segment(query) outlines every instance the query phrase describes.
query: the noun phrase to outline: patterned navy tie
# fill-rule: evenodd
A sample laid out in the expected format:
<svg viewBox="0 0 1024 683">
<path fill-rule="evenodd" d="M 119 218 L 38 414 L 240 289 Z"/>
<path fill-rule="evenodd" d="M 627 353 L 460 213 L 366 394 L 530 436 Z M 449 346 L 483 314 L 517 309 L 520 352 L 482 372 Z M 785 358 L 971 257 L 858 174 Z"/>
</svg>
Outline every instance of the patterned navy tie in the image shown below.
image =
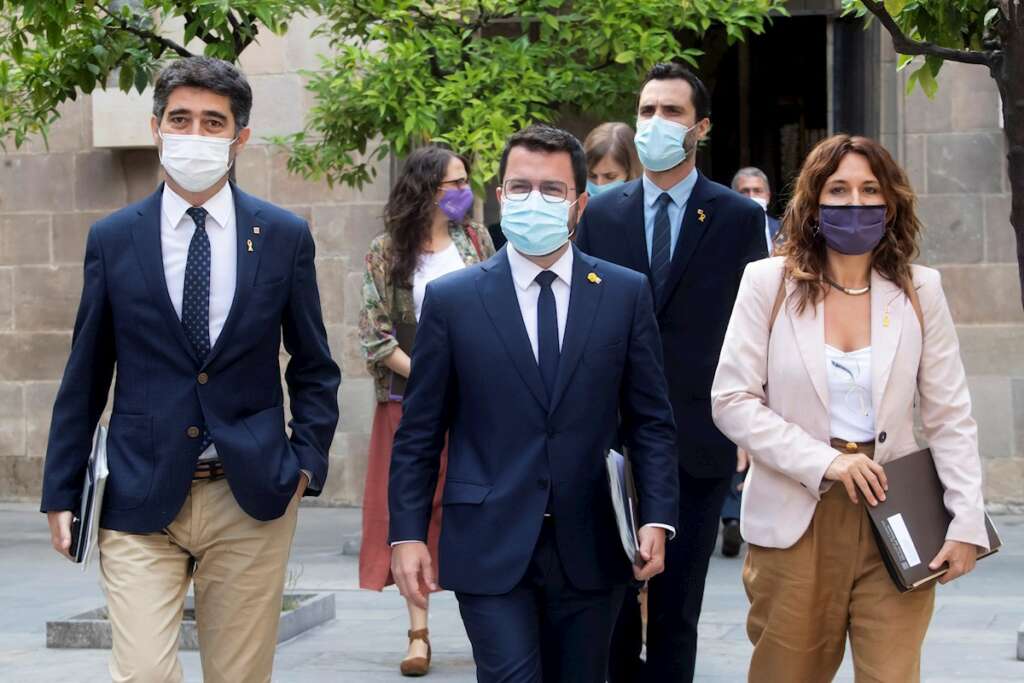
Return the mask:
<svg viewBox="0 0 1024 683">
<path fill-rule="evenodd" d="M 549 400 L 553 399 L 553 393 L 558 370 L 560 351 L 558 333 L 557 312 L 555 299 L 552 289 L 552 283 L 557 277 L 554 272 L 545 270 L 539 273 L 535 279 L 541 287 L 538 299 L 537 318 L 538 363 Z"/>
<path fill-rule="evenodd" d="M 186 336 L 194 348 L 202 365 L 211 350 L 209 322 L 211 248 L 206 229 L 207 211 L 200 207 L 191 207 L 186 212 L 195 223 L 195 230 L 189 246 L 184 282 L 181 319 Z M 203 453 L 212 442 L 212 437 L 204 424 L 198 453 Z"/>
<path fill-rule="evenodd" d="M 657 210 L 655 215 L 650 266 L 651 270 L 652 284 L 654 285 L 656 302 L 660 304 L 665 294 L 664 289 L 669 274 L 671 258 L 671 237 L 668 207 L 672 200 L 668 193 L 662 193 L 657 200 Z"/>
</svg>

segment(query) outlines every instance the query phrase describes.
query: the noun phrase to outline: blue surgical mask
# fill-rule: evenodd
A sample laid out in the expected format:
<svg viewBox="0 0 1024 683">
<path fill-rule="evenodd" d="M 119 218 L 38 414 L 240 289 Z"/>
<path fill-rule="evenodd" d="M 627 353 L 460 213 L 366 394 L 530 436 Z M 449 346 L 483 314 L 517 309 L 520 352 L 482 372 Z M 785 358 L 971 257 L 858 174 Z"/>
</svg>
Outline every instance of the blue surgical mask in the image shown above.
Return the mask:
<svg viewBox="0 0 1024 683">
<path fill-rule="evenodd" d="M 501 226 L 503 234 L 516 250 L 525 255 L 532 256 L 540 256 L 552 253 L 568 242 L 570 237 L 569 226 L 569 216 L 571 205 L 567 200 L 555 203 L 545 200 L 539 191 L 533 190 L 527 198 L 521 201 L 513 201 L 503 197 L 501 209 Z"/>
<path fill-rule="evenodd" d="M 654 115 L 649 119 L 637 122 L 637 131 L 634 139 L 640 161 L 646 169 L 656 172 L 667 171 L 681 164 L 686 159 L 685 141 L 686 135 L 691 129 L 686 126 Z"/>
<path fill-rule="evenodd" d="M 587 191 L 589 196 L 593 197 L 619 186 L 623 185 L 626 181 L 623 179 L 618 179 L 601 185 L 596 184 L 588 179 L 587 184 Z"/>
</svg>

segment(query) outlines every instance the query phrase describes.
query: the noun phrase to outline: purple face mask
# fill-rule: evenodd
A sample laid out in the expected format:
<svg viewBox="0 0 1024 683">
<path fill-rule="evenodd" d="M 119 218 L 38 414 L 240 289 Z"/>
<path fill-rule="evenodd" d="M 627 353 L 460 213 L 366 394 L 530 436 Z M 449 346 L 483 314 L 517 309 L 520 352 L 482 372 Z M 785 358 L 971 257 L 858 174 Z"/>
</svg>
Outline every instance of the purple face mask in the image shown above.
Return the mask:
<svg viewBox="0 0 1024 683">
<path fill-rule="evenodd" d="M 820 230 L 828 246 L 837 252 L 848 255 L 859 255 L 869 253 L 876 247 L 883 237 L 886 226 L 886 205 L 820 205 L 819 210 L 819 220 Z"/>
<path fill-rule="evenodd" d="M 446 190 L 438 203 L 441 209 L 450 220 L 457 223 L 461 222 L 469 209 L 472 206 L 474 198 L 472 191 L 468 186 L 460 189 L 452 189 Z"/>
</svg>

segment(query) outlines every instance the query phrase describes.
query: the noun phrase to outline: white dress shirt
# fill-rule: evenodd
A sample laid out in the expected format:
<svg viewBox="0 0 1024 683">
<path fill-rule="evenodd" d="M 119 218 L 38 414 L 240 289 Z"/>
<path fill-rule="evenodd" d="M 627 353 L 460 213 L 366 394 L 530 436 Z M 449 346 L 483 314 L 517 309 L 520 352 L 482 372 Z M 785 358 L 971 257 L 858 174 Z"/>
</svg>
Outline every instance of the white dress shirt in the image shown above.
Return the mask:
<svg viewBox="0 0 1024 683">
<path fill-rule="evenodd" d="M 519 306 L 535 359 L 539 360 L 537 325 L 537 315 L 538 303 L 541 287 L 535 278 L 543 269 L 517 251 L 510 243 L 507 250 L 511 273 L 514 283 Z M 556 276 L 551 285 L 555 301 L 559 343 L 561 349 L 566 323 L 569 304 L 574 253 L 571 247 L 549 268 Z"/>
<path fill-rule="evenodd" d="M 222 189 L 201 206 L 207 211 L 206 229 L 211 251 L 210 277 L 209 332 L 211 348 L 215 345 L 234 299 L 237 267 L 237 246 L 234 203 L 230 184 L 226 183 Z M 185 271 L 190 243 L 195 232 L 195 222 L 186 212 L 192 205 L 165 184 L 162 199 L 161 226 L 161 242 L 163 262 L 168 293 L 177 316 L 181 318 Z"/>
</svg>

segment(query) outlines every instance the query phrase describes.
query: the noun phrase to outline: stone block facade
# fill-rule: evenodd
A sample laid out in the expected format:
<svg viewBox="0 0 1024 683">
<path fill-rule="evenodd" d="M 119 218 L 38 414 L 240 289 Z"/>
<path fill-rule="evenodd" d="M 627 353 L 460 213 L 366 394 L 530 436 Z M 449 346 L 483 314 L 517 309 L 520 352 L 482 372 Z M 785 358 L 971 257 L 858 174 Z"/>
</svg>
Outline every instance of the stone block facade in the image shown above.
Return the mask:
<svg viewBox="0 0 1024 683">
<path fill-rule="evenodd" d="M 881 137 L 906 168 L 919 200 L 919 212 L 924 228 L 921 262 L 939 269 L 954 320 L 958 326 L 962 354 L 968 375 L 986 478 L 986 498 L 991 504 L 1024 504 L 1024 313 L 1021 308 L 1014 237 L 1010 223 L 1010 191 L 1006 170 L 1006 141 L 1001 127 L 999 94 L 993 81 L 984 67 L 947 63 L 940 73 L 938 94 L 931 101 L 917 89 L 908 96 L 904 90 L 909 68 L 890 80 L 884 96 L 897 104 L 883 112 L 880 120 Z M 883 35 L 880 69 L 895 70 L 895 58 L 889 38 Z"/>
<path fill-rule="evenodd" d="M 994 85 L 982 67 L 946 65 L 935 100 L 904 92 L 906 73 L 896 74 L 891 42 L 883 36 L 879 63 L 879 136 L 906 167 L 919 199 L 925 231 L 921 261 L 939 268 L 958 330 L 980 428 L 988 499 L 995 503 L 1024 504 L 1024 330 L 1009 221 L 1009 190 L 1005 172 L 1005 143 L 999 125 L 999 101 Z M 51 408 L 66 360 L 81 283 L 81 263 L 88 226 L 102 215 L 153 192 L 161 173 L 154 148 L 101 147 L 94 143 L 95 120 L 89 96 L 65 106 L 46 147 L 38 140 L 0 156 L 0 499 L 34 499 L 38 497 Z M 308 38 L 315 21 L 299 19 L 286 37 L 265 36 L 245 53 L 242 64 L 253 82 L 255 97 L 252 121 L 254 140 L 238 159 L 236 170 L 241 188 L 291 209 L 309 220 L 316 242 L 318 276 L 331 348 L 343 372 L 340 422 L 331 454 L 331 471 L 320 504 L 358 504 L 361 500 L 373 403 L 372 385 L 361 358 L 356 334 L 363 256 L 372 238 L 382 229 L 381 214 L 391 178 L 389 165 L 380 165 L 376 182 L 360 190 L 305 181 L 289 173 L 285 153 L 265 144 L 265 136 L 299 129 L 310 103 L 300 71 L 317 66 L 316 54 L 328 50 L 325 42 Z M 795 9 L 817 11 L 833 6 L 832 0 L 793 2 Z"/>
</svg>

